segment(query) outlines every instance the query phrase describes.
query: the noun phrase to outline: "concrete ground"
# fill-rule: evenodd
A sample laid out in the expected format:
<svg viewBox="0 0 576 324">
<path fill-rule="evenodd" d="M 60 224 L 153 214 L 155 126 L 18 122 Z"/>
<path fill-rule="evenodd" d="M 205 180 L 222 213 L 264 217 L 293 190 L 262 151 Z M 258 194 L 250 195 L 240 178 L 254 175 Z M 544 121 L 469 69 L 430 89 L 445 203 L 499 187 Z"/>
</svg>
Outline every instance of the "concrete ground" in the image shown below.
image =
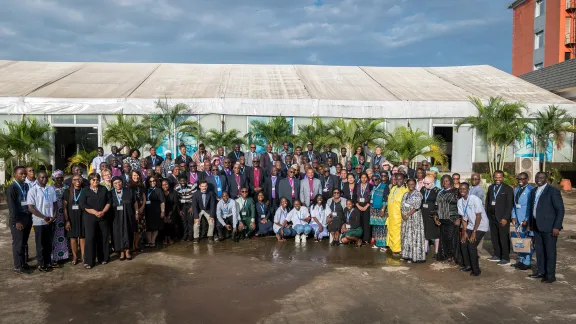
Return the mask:
<svg viewBox="0 0 576 324">
<path fill-rule="evenodd" d="M 278 243 L 271 237 L 237 243 L 223 242 L 212 246 L 205 244 L 179 243 L 168 248 L 138 255 L 133 261 L 117 261 L 89 270 L 69 264 L 50 273 L 34 273 L 30 275 L 12 274 L 11 237 L 3 225 L 0 230 L 0 323 L 310 323 L 552 323 L 576 322 L 576 193 L 565 196 L 567 215 L 558 248 L 558 281 L 551 285 L 527 278 L 528 272 L 522 272 L 507 266 L 498 266 L 485 260 L 489 255 L 490 244 L 485 242 L 481 260 L 482 273 L 481 277 L 471 277 L 454 266 L 429 260 L 426 264 L 406 264 L 368 248 L 359 249 L 349 246 L 329 247 L 328 242 L 299 244 L 292 242 Z M 32 257 L 35 244 L 32 238 L 29 244 Z"/>
</svg>

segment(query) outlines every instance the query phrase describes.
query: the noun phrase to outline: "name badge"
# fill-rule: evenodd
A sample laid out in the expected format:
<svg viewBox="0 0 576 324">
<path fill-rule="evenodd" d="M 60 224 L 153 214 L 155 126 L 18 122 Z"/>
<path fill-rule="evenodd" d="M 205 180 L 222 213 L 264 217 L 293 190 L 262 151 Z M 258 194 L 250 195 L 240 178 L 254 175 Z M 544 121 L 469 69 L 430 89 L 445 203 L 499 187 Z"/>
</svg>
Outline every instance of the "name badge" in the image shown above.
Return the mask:
<svg viewBox="0 0 576 324">
<path fill-rule="evenodd" d="M 521 205 L 520 204 L 516 204 L 516 208 L 519 209 L 521 208 Z"/>
<path fill-rule="evenodd" d="M 428 208 L 428 204 L 423 204 L 422 207 L 424 208 Z"/>
<path fill-rule="evenodd" d="M 243 216 L 246 216 L 247 214 L 247 212 L 241 212 L 242 217 Z"/>
<path fill-rule="evenodd" d="M 267 217 L 265 215 L 261 215 L 261 219 L 263 219 Z"/>
<path fill-rule="evenodd" d="M 117 206 L 117 210 L 120 211 L 124 210 L 123 206 Z"/>
<path fill-rule="evenodd" d="M 73 205 L 72 206 L 72 210 L 79 210 L 79 205 L 75 205 L 77 204 Z"/>
<path fill-rule="evenodd" d="M 352 227 L 348 224 L 346 224 L 346 229 L 350 229 Z"/>
<path fill-rule="evenodd" d="M 371 198 L 370 203 L 371 204 L 373 204 L 373 200 Z"/>
<path fill-rule="evenodd" d="M 148 199 L 146 202 L 146 205 L 150 205 L 151 203 L 150 199 L 149 201 Z"/>
<path fill-rule="evenodd" d="M 172 174 L 172 171 L 168 171 L 168 174 Z"/>
<path fill-rule="evenodd" d="M 332 212 L 331 215 L 333 217 L 337 217 L 337 212 Z"/>
<path fill-rule="evenodd" d="M 359 202 L 362 203 L 366 202 L 365 201 L 365 198 L 359 198 Z"/>
<path fill-rule="evenodd" d="M 52 207 L 52 204 L 50 203 L 46 203 L 45 202 L 44 207 L 47 209 Z"/>
<path fill-rule="evenodd" d="M 328 192 L 328 189 L 324 188 L 326 189 L 323 189 L 323 192 Z"/>
<path fill-rule="evenodd" d="M 404 203 L 404 207 L 409 207 L 411 206 L 407 203 Z"/>
<path fill-rule="evenodd" d="M 217 188 L 217 191 L 220 192 L 223 190 L 221 188 Z"/>
<path fill-rule="evenodd" d="M 491 204 L 493 206 L 497 205 L 496 204 L 496 201 L 492 201 Z"/>
<path fill-rule="evenodd" d="M 179 201 L 182 203 L 183 204 L 187 203 L 186 202 L 186 200 L 183 199 Z"/>
</svg>

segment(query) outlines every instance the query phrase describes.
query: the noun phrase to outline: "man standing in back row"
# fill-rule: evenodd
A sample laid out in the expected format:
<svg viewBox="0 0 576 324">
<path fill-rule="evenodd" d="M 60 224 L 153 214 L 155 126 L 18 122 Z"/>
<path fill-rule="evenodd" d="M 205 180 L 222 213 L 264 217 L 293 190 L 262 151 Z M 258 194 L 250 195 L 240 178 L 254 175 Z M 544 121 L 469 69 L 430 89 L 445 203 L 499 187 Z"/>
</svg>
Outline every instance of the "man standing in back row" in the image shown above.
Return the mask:
<svg viewBox="0 0 576 324">
<path fill-rule="evenodd" d="M 556 246 L 559 233 L 563 229 L 562 225 L 565 211 L 562 197 L 558 189 L 549 185 L 547 175 L 543 172 L 537 173 L 535 181 L 538 188 L 532 191 L 530 197 L 531 204 L 529 225 L 534 232 L 535 239 L 534 242 L 537 260 L 537 272 L 528 277 L 540 280 L 545 283 L 551 283 L 557 280 L 555 276 L 557 251 Z"/>
<path fill-rule="evenodd" d="M 510 223 L 513 205 L 514 205 L 514 192 L 511 187 L 503 183 L 504 175 L 504 171 L 496 170 L 493 176 L 494 183 L 488 189 L 486 200 L 486 209 L 489 220 L 491 238 L 494 254 L 488 261 L 498 262 L 498 265 L 505 265 L 510 263 Z"/>
<path fill-rule="evenodd" d="M 28 184 L 25 183 L 26 173 L 26 168 L 23 166 L 16 166 L 13 171 L 14 182 L 8 186 L 6 190 L 6 196 L 9 212 L 9 224 L 12 237 L 12 248 L 14 264 L 13 271 L 18 274 L 27 273 L 30 268 L 25 257 L 25 250 L 32 227 L 32 216 L 28 209 L 27 200 L 27 194 L 29 190 Z"/>
</svg>

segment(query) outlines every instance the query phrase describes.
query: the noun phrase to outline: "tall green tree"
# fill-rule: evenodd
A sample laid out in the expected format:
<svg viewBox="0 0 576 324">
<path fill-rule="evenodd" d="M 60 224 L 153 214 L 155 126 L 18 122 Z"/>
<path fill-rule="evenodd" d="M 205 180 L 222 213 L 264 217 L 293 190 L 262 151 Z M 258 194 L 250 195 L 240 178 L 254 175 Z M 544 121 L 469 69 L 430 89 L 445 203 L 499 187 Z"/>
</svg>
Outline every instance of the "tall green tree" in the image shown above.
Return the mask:
<svg viewBox="0 0 576 324">
<path fill-rule="evenodd" d="M 456 130 L 465 125 L 469 125 L 470 128 L 476 130 L 478 136 L 482 138 L 487 147 L 489 167 L 491 174 L 498 169 L 503 169 L 508 146 L 521 139 L 524 135 L 526 127 L 526 119 L 523 118 L 526 111 L 526 105 L 520 102 L 507 103 L 500 97 L 491 97 L 486 104 L 479 98 L 469 97 L 470 101 L 477 110 L 477 116 L 472 116 L 461 118 L 456 121 Z"/>
<path fill-rule="evenodd" d="M 447 161 L 447 156 L 442 148 L 443 140 L 440 136 L 431 136 L 426 132 L 417 129 L 415 130 L 410 127 L 398 126 L 391 132 L 386 132 L 383 138 L 386 143 L 387 157 L 392 156 L 399 160 L 405 159 L 406 158 L 412 161 L 418 156 L 433 157 L 436 164 L 444 165 Z"/>
<path fill-rule="evenodd" d="M 347 121 L 341 118 L 339 118 L 330 122 L 329 127 L 331 129 L 330 134 L 336 139 L 339 146 L 347 148 L 348 152 L 354 152 L 356 147 L 361 146 L 365 143 L 369 145 L 374 145 L 379 144 L 380 139 L 384 138 L 386 132 L 383 125 L 385 121 L 384 119 L 354 119 Z"/>
<path fill-rule="evenodd" d="M 36 166 L 48 163 L 47 154 L 52 152 L 53 148 L 49 136 L 53 132 L 53 128 L 46 122 L 31 117 L 23 116 L 20 121 L 5 121 L 5 129 L 0 130 L 0 151 L 10 167 L 18 165 L 29 165 Z"/>
<path fill-rule="evenodd" d="M 170 148 L 173 152 L 177 152 L 176 147 L 178 138 L 178 134 L 186 133 L 194 136 L 200 141 L 201 128 L 197 121 L 189 119 L 189 118 L 197 113 L 187 105 L 182 103 L 179 103 L 173 106 L 168 103 L 168 99 L 156 101 L 156 108 L 160 110 L 160 113 L 147 115 L 142 119 L 142 124 L 149 126 L 153 138 L 157 138 L 161 141 L 164 137 L 167 137 Z"/>
<path fill-rule="evenodd" d="M 118 113 L 116 117 L 115 123 L 106 124 L 107 126 L 103 133 L 103 140 L 104 144 L 117 143 L 119 144 L 119 151 L 126 147 L 130 149 L 134 148 L 141 149 L 148 145 L 152 145 L 157 143 L 158 139 L 152 137 L 149 127 L 144 126 L 133 116 L 128 116 Z"/>
<path fill-rule="evenodd" d="M 326 145 L 338 145 L 339 142 L 331 133 L 330 123 L 326 123 L 319 117 L 313 117 L 311 125 L 298 125 L 298 135 L 296 135 L 295 140 L 296 144 L 305 148 L 308 141 L 313 141 L 315 146 L 320 149 Z"/>
<path fill-rule="evenodd" d="M 551 105 L 544 111 L 540 111 L 536 112 L 531 115 L 532 119 L 529 126 L 531 135 L 533 136 L 533 141 L 535 144 L 535 153 L 544 157 L 542 160 L 542 171 L 546 171 L 546 149 L 550 141 L 554 142 L 557 149 L 561 149 L 565 144 L 566 133 L 576 133 L 576 129 L 573 125 L 574 118 L 570 116 L 567 110 Z"/>
<path fill-rule="evenodd" d="M 252 131 L 247 134 L 248 137 L 253 136 L 263 138 L 267 144 L 271 144 L 275 151 L 279 149 L 284 142 L 292 142 L 294 138 L 292 131 L 292 126 L 286 118 L 282 116 L 277 116 L 266 122 L 257 120 L 251 122 L 251 127 Z"/>
<path fill-rule="evenodd" d="M 229 148 L 236 144 L 242 145 L 246 143 L 243 138 L 239 136 L 240 132 L 236 129 L 230 129 L 232 130 L 222 132 L 218 130 L 214 129 L 210 129 L 204 134 L 203 139 L 204 144 L 215 152 L 218 147 L 222 147 L 226 153 Z"/>
</svg>

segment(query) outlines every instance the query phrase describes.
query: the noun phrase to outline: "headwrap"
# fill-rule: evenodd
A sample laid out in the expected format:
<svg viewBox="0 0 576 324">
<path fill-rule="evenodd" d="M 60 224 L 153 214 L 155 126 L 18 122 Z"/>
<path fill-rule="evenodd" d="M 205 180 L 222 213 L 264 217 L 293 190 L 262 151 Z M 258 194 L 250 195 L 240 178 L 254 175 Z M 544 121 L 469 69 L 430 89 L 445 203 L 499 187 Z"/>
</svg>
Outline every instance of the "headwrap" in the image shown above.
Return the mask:
<svg viewBox="0 0 576 324">
<path fill-rule="evenodd" d="M 56 170 L 52 173 L 52 179 L 56 179 L 58 177 L 62 177 L 64 176 L 64 172 L 58 169 Z"/>
<path fill-rule="evenodd" d="M 122 181 L 120 182 L 123 182 L 123 178 L 120 176 L 114 176 L 111 180 L 112 185 L 116 180 Z"/>
<path fill-rule="evenodd" d="M 173 153 L 169 150 L 167 150 L 164 152 L 166 154 L 164 155 L 171 154 Z"/>
<path fill-rule="evenodd" d="M 438 174 L 439 173 L 439 169 L 436 167 L 432 167 L 428 170 L 436 172 Z"/>
</svg>

